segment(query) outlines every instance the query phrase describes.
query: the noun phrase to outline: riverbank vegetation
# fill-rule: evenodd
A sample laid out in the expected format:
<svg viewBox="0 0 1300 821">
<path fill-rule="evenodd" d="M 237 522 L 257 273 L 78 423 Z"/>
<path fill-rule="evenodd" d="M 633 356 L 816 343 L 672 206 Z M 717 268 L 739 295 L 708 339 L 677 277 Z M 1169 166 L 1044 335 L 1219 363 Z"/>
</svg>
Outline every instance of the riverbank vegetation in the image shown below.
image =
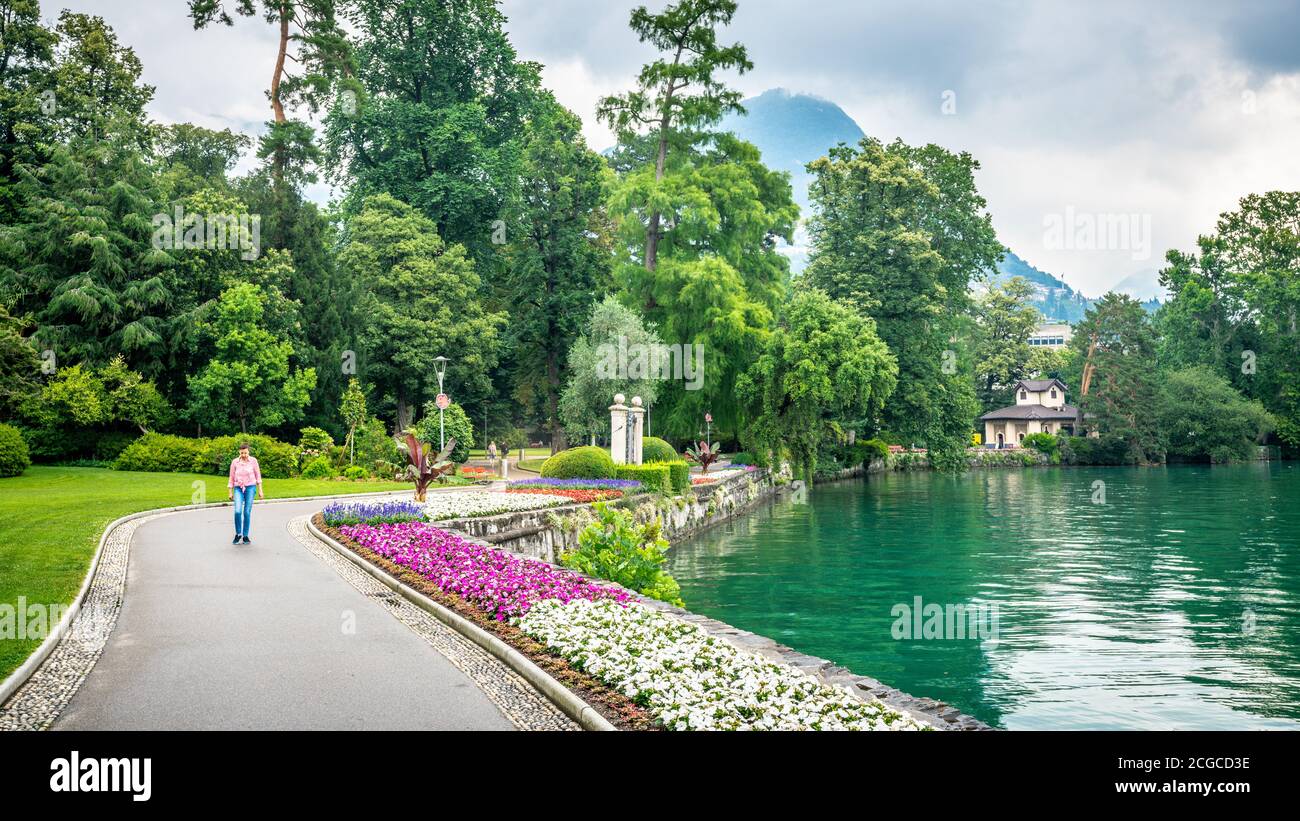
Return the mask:
<svg viewBox="0 0 1300 821">
<path fill-rule="evenodd" d="M 0 418 L 18 429 L 33 462 L 219 472 L 233 437 L 255 437 L 275 475 L 392 477 L 402 461 L 391 438 L 413 428 L 426 443 L 454 437 L 457 464 L 476 446 L 545 442 L 552 453 L 607 437 L 612 395 L 641 396 L 667 452 L 724 448 L 762 465 L 787 460 L 806 478 L 867 460 L 861 440 L 922 450 L 934 468 L 963 469 L 979 414 L 1007 403 L 1019 378 L 1060 377 L 1101 441 L 1058 452 L 1129 463 L 1249 458 L 1254 442 L 1300 449 L 1300 288 L 1296 283 L 1299 192 L 1248 195 L 1188 251 L 1170 250 L 1160 278 L 1172 297 L 1151 316 L 1129 297 L 1107 294 L 1076 327 L 1071 347 L 1055 352 L 1027 344 L 1036 321 L 1024 281 L 992 282 L 1003 249 L 976 181 L 978 159 L 962 151 L 867 137 L 810 162 L 812 213 L 800 215 L 788 174 L 770 169 L 757 149 L 722 129 L 723 118 L 744 108 L 729 78 L 753 68 L 745 44 L 727 42 L 735 0 L 687 0 L 631 15 L 627 41 L 648 44 L 651 62 L 596 111 L 618 140 L 605 155 L 585 145 L 580 120 L 543 87 L 539 67 L 515 54 L 494 1 L 467 0 L 453 8 L 431 0 L 345 0 L 267 7 L 266 19 L 309 34 L 281 39 L 266 62 L 300 69 L 274 72 L 265 127 L 259 137 L 150 120 L 139 58 L 100 17 L 65 11 L 49 26 L 35 0 L 0 0 L 6 27 L 0 42 Z M 806 218 L 812 247 L 806 271 L 795 276 L 781 248 Z M 196 2 L 190 12 L 200 31 L 257 10 Z M 342 194 L 337 206 L 322 209 L 304 193 L 323 178 Z M 307 430 L 324 431 L 328 448 L 301 445 Z M 441 413 L 434 402 L 440 387 L 456 399 Z M 233 171 L 250 152 L 258 162 L 244 175 Z M 85 78 L 94 76 L 105 91 L 91 98 Z M 670 467 L 673 488 L 690 481 Z"/>
</svg>

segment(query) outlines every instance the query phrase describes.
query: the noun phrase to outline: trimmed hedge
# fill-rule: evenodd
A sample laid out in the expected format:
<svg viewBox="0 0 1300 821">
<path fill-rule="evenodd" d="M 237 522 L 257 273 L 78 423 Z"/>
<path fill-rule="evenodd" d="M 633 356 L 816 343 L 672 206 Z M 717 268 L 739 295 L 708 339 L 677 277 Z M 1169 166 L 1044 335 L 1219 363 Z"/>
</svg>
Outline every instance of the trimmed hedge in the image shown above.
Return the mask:
<svg viewBox="0 0 1300 821">
<path fill-rule="evenodd" d="M 541 467 L 541 476 L 547 478 L 616 478 L 614 461 L 603 448 L 592 446 L 582 446 L 561 451 L 548 458 Z"/>
<path fill-rule="evenodd" d="M 690 466 L 685 460 L 677 459 L 678 460 L 667 461 L 656 463 L 665 465 L 669 468 L 672 491 L 676 494 L 683 494 L 689 491 L 691 487 Z"/>
<path fill-rule="evenodd" d="M 13 477 L 21 475 L 31 463 L 29 451 L 26 443 L 18 429 L 8 424 L 0 423 L 0 477 Z"/>
<path fill-rule="evenodd" d="M 644 491 L 670 495 L 672 486 L 670 465 L 664 463 L 636 465 L 617 465 L 615 478 L 641 481 Z"/>
<path fill-rule="evenodd" d="M 358 480 L 368 478 L 368 473 L 365 468 L 359 465 L 352 465 L 344 469 L 343 474 L 344 477 L 351 480 Z"/>
<path fill-rule="evenodd" d="M 661 462 L 674 462 L 680 460 L 682 456 L 666 441 L 657 437 L 642 437 L 642 459 L 644 463 Z"/>
<path fill-rule="evenodd" d="M 261 435 L 239 435 L 218 437 L 206 441 L 192 468 L 195 472 L 228 475 L 230 461 L 238 456 L 238 447 L 241 442 L 248 441 L 250 445 L 250 454 L 258 460 L 261 473 L 264 478 L 289 478 L 293 473 L 297 464 L 298 452 L 295 446 Z"/>
<path fill-rule="evenodd" d="M 151 433 L 141 436 L 121 451 L 113 465 L 116 470 L 159 472 L 193 472 L 220 475 L 228 474 L 230 461 L 238 455 L 238 445 L 245 440 L 249 441 L 251 454 L 258 459 L 262 475 L 266 478 L 286 478 L 291 476 L 296 465 L 297 451 L 295 447 L 261 435 L 219 437 L 212 439 L 199 439 Z"/>
<path fill-rule="evenodd" d="M 191 472 L 207 440 L 154 433 L 149 433 L 141 436 L 122 450 L 113 463 L 113 469 L 127 471 L 166 472 Z"/>
<path fill-rule="evenodd" d="M 749 452 L 741 451 L 728 456 L 729 463 L 732 465 L 757 465 L 753 457 Z"/>
</svg>

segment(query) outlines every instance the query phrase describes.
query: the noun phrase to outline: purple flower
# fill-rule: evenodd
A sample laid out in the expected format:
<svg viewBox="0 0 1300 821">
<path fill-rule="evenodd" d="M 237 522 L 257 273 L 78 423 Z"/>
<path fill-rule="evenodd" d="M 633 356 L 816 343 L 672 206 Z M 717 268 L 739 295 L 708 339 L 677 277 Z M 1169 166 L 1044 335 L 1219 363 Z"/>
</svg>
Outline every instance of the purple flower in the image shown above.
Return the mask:
<svg viewBox="0 0 1300 821">
<path fill-rule="evenodd" d="M 423 522 L 411 521 L 392 524 L 361 524 L 342 527 L 341 532 L 358 544 L 422 576 L 443 591 L 457 594 L 500 621 L 522 616 L 538 601 L 552 598 L 567 602 L 577 599 L 613 599 L 621 603 L 631 599 L 627 591 L 597 584 L 571 571 L 536 560 L 517 557 L 497 549 L 477 544 Z"/>
<path fill-rule="evenodd" d="M 422 519 L 424 510 L 422 505 L 411 501 L 387 501 L 371 503 L 333 503 L 322 509 L 322 516 L 327 525 L 337 527 L 341 525 L 366 523 L 370 524 L 408 522 Z"/>
</svg>

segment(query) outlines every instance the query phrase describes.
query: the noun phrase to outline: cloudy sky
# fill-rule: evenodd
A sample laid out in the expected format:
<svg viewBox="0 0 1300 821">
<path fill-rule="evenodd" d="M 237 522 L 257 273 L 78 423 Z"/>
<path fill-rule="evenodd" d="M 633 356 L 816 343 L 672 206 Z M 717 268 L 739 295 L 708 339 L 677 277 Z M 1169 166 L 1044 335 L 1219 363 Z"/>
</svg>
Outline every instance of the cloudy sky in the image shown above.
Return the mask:
<svg viewBox="0 0 1300 821">
<path fill-rule="evenodd" d="M 755 69 L 732 83 L 749 95 L 777 86 L 834 100 L 872 136 L 971 151 L 982 163 L 979 182 L 1001 240 L 1029 261 L 1093 296 L 1127 277 L 1145 278 L 1160 267 L 1165 248 L 1187 248 L 1244 194 L 1275 189 L 1300 190 L 1300 0 L 1154 0 L 1150 2 L 1043 0 L 802 0 L 740 0 L 739 13 L 722 38 L 746 43 Z M 241 20 L 231 29 L 193 32 L 182 0 L 44 0 L 44 14 L 52 19 L 62 7 L 103 15 L 138 53 L 157 94 L 152 109 L 155 118 L 256 132 L 269 113 L 265 97 L 274 53 L 273 30 L 259 20 Z M 612 140 L 592 115 L 599 96 L 626 88 L 650 53 L 625 26 L 632 6 L 612 0 L 503 0 L 512 38 L 522 57 L 545 64 L 544 79 L 560 100 L 583 117 L 592 147 L 605 148 Z M 1088 226 L 1122 224 L 1126 230 L 1099 231 L 1089 243 Z"/>
</svg>

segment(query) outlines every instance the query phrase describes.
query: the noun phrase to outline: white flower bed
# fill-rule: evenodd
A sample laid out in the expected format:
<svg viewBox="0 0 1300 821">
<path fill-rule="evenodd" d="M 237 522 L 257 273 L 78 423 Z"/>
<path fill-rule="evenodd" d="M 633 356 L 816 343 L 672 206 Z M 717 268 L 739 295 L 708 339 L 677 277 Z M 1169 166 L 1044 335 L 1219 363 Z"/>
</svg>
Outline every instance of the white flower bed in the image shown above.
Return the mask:
<svg viewBox="0 0 1300 821">
<path fill-rule="evenodd" d="M 687 730 L 922 730 L 922 724 L 877 702 L 866 703 L 837 688 L 824 685 L 808 675 L 741 650 L 687 622 L 636 603 L 623 606 L 611 600 L 595 601 L 575 600 L 565 604 L 555 599 L 536 603 L 518 623 L 521 629 L 589 674 L 615 688 L 659 717 L 668 729 Z"/>
<path fill-rule="evenodd" d="M 488 491 L 451 491 L 430 493 L 425 504 L 425 518 L 432 521 L 458 518 L 487 516 L 505 513 L 541 509 L 574 502 L 571 498 L 546 494 L 524 494 Z"/>
</svg>

